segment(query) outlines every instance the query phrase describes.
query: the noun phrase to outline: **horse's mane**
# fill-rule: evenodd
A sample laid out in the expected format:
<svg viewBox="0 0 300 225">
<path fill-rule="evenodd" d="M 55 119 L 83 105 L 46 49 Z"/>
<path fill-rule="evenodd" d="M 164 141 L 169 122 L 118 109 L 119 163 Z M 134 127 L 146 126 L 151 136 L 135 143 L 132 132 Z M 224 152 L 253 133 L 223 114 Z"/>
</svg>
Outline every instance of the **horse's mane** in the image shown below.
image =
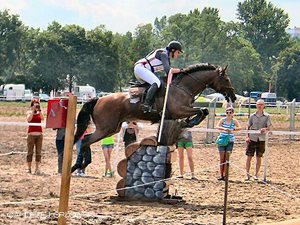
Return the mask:
<svg viewBox="0 0 300 225">
<path fill-rule="evenodd" d="M 174 83 L 175 85 L 179 83 L 185 75 L 185 74 L 192 73 L 199 71 L 215 70 L 219 67 L 212 64 L 206 63 L 197 63 L 199 64 L 195 64 L 185 67 L 187 68 L 182 69 L 182 72 L 176 75 L 173 81 L 173 85 Z"/>
<path fill-rule="evenodd" d="M 216 70 L 218 67 L 212 64 L 206 63 L 199 63 L 197 64 L 191 65 L 185 68 L 184 68 L 182 72 L 185 73 L 191 73 L 196 72 L 202 70 L 202 71 L 211 70 Z"/>
</svg>

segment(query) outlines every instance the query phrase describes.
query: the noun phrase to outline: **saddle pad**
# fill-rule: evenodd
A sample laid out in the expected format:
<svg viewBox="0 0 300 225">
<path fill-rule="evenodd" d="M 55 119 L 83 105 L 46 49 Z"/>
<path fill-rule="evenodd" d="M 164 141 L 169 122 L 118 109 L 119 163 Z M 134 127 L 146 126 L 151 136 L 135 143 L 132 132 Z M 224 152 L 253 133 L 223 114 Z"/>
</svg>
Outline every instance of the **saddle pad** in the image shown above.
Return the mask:
<svg viewBox="0 0 300 225">
<path fill-rule="evenodd" d="M 139 87 L 132 87 L 129 89 L 130 103 L 136 103 L 142 100 L 141 99 L 141 98 L 145 90 L 145 88 Z"/>
</svg>

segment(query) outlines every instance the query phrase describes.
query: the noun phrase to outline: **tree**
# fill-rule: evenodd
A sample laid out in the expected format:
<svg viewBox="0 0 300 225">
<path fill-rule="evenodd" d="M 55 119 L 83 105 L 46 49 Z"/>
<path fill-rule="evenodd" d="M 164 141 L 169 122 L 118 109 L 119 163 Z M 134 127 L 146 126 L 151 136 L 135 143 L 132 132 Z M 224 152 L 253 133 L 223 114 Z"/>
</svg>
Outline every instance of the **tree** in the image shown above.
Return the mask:
<svg viewBox="0 0 300 225">
<path fill-rule="evenodd" d="M 66 79 L 65 71 L 66 69 L 65 63 L 66 53 L 64 46 L 61 42 L 61 38 L 60 34 L 56 32 L 52 32 L 51 28 L 49 30 L 41 32 L 35 36 L 35 52 L 34 63 L 31 69 L 32 74 L 27 77 L 32 81 L 30 87 L 35 91 L 41 89 L 46 92 L 53 90 L 65 89 L 66 85 L 65 79 Z M 61 25 L 54 23 L 49 26 L 51 27 L 56 26 L 54 27 L 61 29 Z"/>
<path fill-rule="evenodd" d="M 7 81 L 8 79 L 12 80 L 18 75 L 23 74 L 23 71 L 20 70 L 20 60 L 21 54 L 20 50 L 22 49 L 22 41 L 25 34 L 25 27 L 19 19 L 19 15 L 10 15 L 8 10 L 1 12 L 0 10 L 0 47 L 1 45 L 0 52 L 0 76 L 3 81 Z"/>
<path fill-rule="evenodd" d="M 123 87 L 127 87 L 129 85 L 129 81 L 134 77 L 133 70 L 134 63 L 131 59 L 131 55 L 133 55 L 130 47 L 132 44 L 133 38 L 131 32 L 128 32 L 124 35 L 116 34 L 114 37 L 114 42 L 117 47 L 118 63 L 117 71 L 117 75 L 118 89 L 121 91 Z"/>
<path fill-rule="evenodd" d="M 297 101 L 300 101 L 300 88 L 299 90 L 300 84 L 300 46 L 299 44 L 295 44 L 290 48 L 288 48 L 281 53 L 278 60 L 277 64 L 273 67 L 273 69 L 277 77 L 276 86 L 278 91 L 278 95 L 285 97 L 290 100 L 293 100 L 295 97 Z"/>
<path fill-rule="evenodd" d="M 134 34 L 134 38 L 132 42 L 131 47 L 132 58 L 134 62 L 135 62 L 141 58 L 145 57 L 150 51 L 154 50 L 153 41 L 154 39 L 153 28 L 151 24 L 147 24 L 143 25 L 139 25 L 136 29 Z"/>
<path fill-rule="evenodd" d="M 87 39 L 88 43 L 85 56 L 83 60 L 83 65 L 82 69 L 85 74 L 82 78 L 85 82 L 92 83 L 95 88 L 99 90 L 108 91 L 114 91 L 118 84 L 117 79 L 118 59 L 118 55 L 117 46 L 114 41 L 114 37 L 111 31 L 107 31 L 103 26 L 100 26 L 88 32 L 87 33 Z"/>
<path fill-rule="evenodd" d="M 273 56 L 278 57 L 279 53 L 283 50 L 290 45 L 289 40 L 289 36 L 286 32 L 289 22 L 289 18 L 287 14 L 281 9 L 276 7 L 270 2 L 269 3 L 265 0 L 246 0 L 243 2 L 238 2 L 238 19 L 241 20 L 241 27 L 245 34 L 245 38 L 251 42 L 253 46 L 260 55 L 264 68 L 266 77 L 264 78 L 269 82 L 272 75 L 271 69 Z"/>
<path fill-rule="evenodd" d="M 228 23 L 222 23 L 219 27 L 218 34 L 212 40 L 213 51 L 212 56 L 222 65 L 228 65 L 229 73 L 230 75 L 237 93 L 241 93 L 246 90 L 248 91 L 257 88 L 262 88 L 265 83 L 264 81 L 260 79 L 262 73 L 263 75 L 263 69 L 259 53 L 255 50 L 250 42 L 244 38 L 244 34 L 240 29 L 240 25 L 237 23 L 230 22 Z"/>
</svg>

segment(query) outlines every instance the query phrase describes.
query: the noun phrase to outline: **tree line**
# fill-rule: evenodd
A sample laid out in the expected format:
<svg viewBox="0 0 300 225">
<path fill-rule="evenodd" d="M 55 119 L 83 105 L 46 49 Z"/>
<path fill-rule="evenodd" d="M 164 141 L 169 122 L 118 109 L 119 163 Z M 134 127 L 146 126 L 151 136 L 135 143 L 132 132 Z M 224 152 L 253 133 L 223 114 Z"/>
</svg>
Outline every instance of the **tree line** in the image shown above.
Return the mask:
<svg viewBox="0 0 300 225">
<path fill-rule="evenodd" d="M 292 39 L 286 31 L 289 23 L 289 17 L 282 9 L 265 0 L 246 0 L 237 4 L 237 14 L 238 22 L 222 22 L 217 8 L 206 7 L 202 11 L 195 9 L 186 14 L 178 13 L 168 17 L 156 18 L 154 22 L 137 26 L 134 32 L 127 32 L 126 34 L 114 33 L 106 29 L 104 25 L 100 25 L 93 29 L 89 30 L 74 24 L 63 26 L 54 20 L 45 30 L 28 27 L 20 20 L 19 15 L 11 14 L 9 10 L 0 11 L 0 84 L 7 83 L 25 83 L 26 87 L 36 91 L 40 89 L 46 92 L 68 88 L 70 91 L 75 83 L 82 85 L 89 84 L 102 91 L 118 91 L 127 86 L 130 80 L 134 77 L 133 70 L 134 62 L 143 57 L 156 48 L 165 47 L 171 39 L 182 42 L 184 53 L 181 58 L 171 64 L 177 67 L 185 67 L 192 64 L 206 62 L 222 66 L 228 65 L 230 76 L 237 93 L 241 94 L 245 91 L 268 91 L 269 84 L 272 84 L 272 91 L 290 100 L 294 98 L 300 99 L 300 39 Z"/>
</svg>

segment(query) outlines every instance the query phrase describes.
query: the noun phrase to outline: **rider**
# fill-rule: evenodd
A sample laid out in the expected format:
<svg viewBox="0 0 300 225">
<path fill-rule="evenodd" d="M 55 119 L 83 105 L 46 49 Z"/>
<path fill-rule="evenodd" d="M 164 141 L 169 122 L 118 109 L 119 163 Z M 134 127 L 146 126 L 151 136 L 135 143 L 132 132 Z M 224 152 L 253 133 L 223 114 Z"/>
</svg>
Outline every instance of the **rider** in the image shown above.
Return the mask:
<svg viewBox="0 0 300 225">
<path fill-rule="evenodd" d="M 144 113 L 151 112 L 151 108 L 152 108 L 151 104 L 156 92 L 161 85 L 159 78 L 153 73 L 160 71 L 164 71 L 168 76 L 177 73 L 181 72 L 181 69 L 177 68 L 170 68 L 170 58 L 178 58 L 182 52 L 182 46 L 180 42 L 176 41 L 171 41 L 166 48 L 156 50 L 149 53 L 146 57 L 141 59 L 135 63 L 134 72 L 137 80 L 143 83 L 147 82 L 151 85 L 147 93 L 144 104 L 142 106 Z"/>
</svg>

